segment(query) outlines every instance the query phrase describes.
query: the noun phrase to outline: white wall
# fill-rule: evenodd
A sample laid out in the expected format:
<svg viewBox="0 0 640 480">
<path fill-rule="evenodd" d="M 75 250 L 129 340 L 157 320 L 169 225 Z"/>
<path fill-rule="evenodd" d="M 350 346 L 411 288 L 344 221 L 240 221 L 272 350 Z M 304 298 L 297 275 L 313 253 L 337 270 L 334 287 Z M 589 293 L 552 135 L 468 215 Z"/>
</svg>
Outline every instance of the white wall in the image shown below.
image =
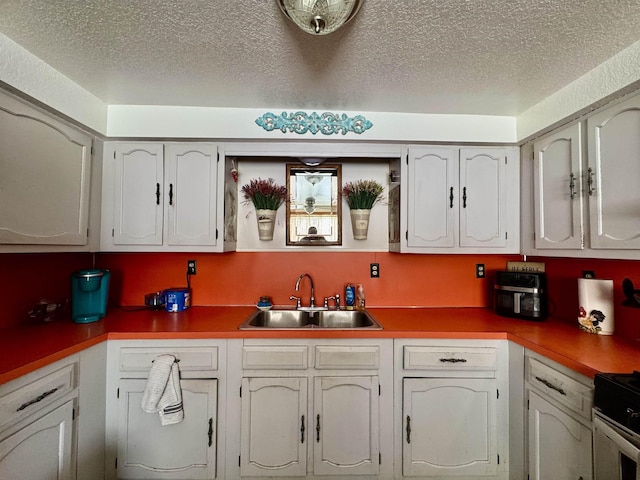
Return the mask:
<svg viewBox="0 0 640 480">
<path fill-rule="evenodd" d="M 517 117 L 517 140 L 522 140 L 549 126 L 566 118 L 586 108 L 604 98 L 640 81 L 640 40 L 608 60 L 604 62 L 573 82 L 526 111 Z"/>
<path fill-rule="evenodd" d="M 111 137 L 147 137 L 154 136 L 168 138 L 261 139 L 301 139 L 317 141 L 342 140 L 418 142 L 428 141 L 437 142 L 475 142 L 510 143 L 516 141 L 516 125 L 514 117 L 481 115 L 448 115 L 408 114 L 381 112 L 332 112 L 352 116 L 363 115 L 374 124 L 370 129 L 361 134 L 333 135 L 284 133 L 279 130 L 268 132 L 254 122 L 268 111 L 278 115 L 284 110 L 275 108 L 268 110 L 198 107 L 110 105 L 108 109 L 108 123 L 107 134 Z"/>
<path fill-rule="evenodd" d="M 107 117 L 107 105 L 99 99 L 41 60 L 4 35 L 0 33 L 0 80 L 86 126 L 102 134 L 106 133 Z"/>
<path fill-rule="evenodd" d="M 478 115 L 443 115 L 372 112 L 336 112 L 332 113 L 362 114 L 373 123 L 373 127 L 360 135 L 353 134 L 324 136 L 320 133 L 299 135 L 277 131 L 267 132 L 255 124 L 255 119 L 269 111 L 280 115 L 281 109 L 274 108 L 270 110 L 159 106 L 108 105 L 4 35 L 0 33 L 0 80 L 101 134 L 111 137 L 203 138 L 220 140 L 249 139 L 334 141 L 339 140 L 402 142 L 461 142 L 514 143 L 572 115 L 600 100 L 640 81 L 640 40 L 517 117 Z"/>
<path fill-rule="evenodd" d="M 269 241 L 258 240 L 258 235 L 255 210 L 251 204 L 245 204 L 239 192 L 237 197 L 242 200 L 239 206 L 237 223 L 238 235 L 237 251 L 277 251 L 285 250 L 316 251 L 339 250 L 360 251 L 388 251 L 388 212 L 387 207 L 389 163 L 382 161 L 374 163 L 370 162 L 366 163 L 343 161 L 342 166 L 342 184 L 360 179 L 378 181 L 385 187 L 383 201 L 371 210 L 370 223 L 367 240 L 354 240 L 352 232 L 349 208 L 342 198 L 342 246 L 286 246 L 286 206 L 284 205 L 278 210 L 273 240 Z M 281 161 L 255 160 L 239 160 L 237 167 L 239 172 L 238 189 L 252 179 L 259 177 L 263 179 L 272 178 L 280 185 L 286 185 L 286 165 Z M 366 170 L 366 176 L 362 175 L 362 170 Z"/>
</svg>

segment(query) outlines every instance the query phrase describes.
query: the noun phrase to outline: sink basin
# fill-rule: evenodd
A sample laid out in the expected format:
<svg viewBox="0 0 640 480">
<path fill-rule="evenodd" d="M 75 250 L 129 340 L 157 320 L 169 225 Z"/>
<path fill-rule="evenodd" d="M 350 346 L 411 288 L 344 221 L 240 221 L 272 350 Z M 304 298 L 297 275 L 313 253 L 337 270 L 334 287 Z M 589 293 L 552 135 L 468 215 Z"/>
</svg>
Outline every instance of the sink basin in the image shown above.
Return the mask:
<svg viewBox="0 0 640 480">
<path fill-rule="evenodd" d="M 374 328 L 381 329 L 380 325 L 365 311 L 346 311 L 342 310 L 338 311 L 334 310 L 318 311 L 315 316 L 317 320 L 317 324 L 319 328 L 343 328 L 347 329 L 356 328 Z"/>
<path fill-rule="evenodd" d="M 257 310 L 238 327 L 242 330 L 277 329 L 285 330 L 294 329 L 338 329 L 349 330 L 353 329 L 382 330 L 382 326 L 366 311 L 326 310 L 311 310 L 273 309 L 275 310 L 263 311 Z"/>
</svg>

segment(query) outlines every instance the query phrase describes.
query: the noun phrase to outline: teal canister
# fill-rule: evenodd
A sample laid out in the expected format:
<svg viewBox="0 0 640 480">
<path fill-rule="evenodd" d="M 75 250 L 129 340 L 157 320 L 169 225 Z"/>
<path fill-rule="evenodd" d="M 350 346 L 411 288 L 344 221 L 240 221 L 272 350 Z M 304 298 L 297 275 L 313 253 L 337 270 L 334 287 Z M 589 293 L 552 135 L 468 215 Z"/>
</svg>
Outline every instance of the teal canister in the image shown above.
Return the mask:
<svg viewBox="0 0 640 480">
<path fill-rule="evenodd" d="M 72 273 L 71 278 L 71 308 L 72 318 L 75 323 L 86 323 L 98 321 L 106 315 L 107 302 L 109 289 L 110 273 L 108 270 L 96 269 L 88 269 L 77 271 Z"/>
</svg>

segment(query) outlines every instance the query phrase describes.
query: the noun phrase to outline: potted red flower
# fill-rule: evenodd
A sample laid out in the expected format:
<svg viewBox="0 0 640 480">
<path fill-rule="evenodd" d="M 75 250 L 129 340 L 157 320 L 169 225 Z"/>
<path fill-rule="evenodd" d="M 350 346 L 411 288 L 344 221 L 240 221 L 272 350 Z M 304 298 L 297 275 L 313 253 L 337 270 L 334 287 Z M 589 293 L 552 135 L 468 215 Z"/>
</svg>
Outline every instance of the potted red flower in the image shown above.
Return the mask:
<svg viewBox="0 0 640 480">
<path fill-rule="evenodd" d="M 246 202 L 251 202 L 255 208 L 258 227 L 258 231 L 260 240 L 272 240 L 276 214 L 279 207 L 283 204 L 286 199 L 287 194 L 286 187 L 277 185 L 274 179 L 270 178 L 266 180 L 260 178 L 252 180 L 241 188 L 241 192 Z"/>
</svg>

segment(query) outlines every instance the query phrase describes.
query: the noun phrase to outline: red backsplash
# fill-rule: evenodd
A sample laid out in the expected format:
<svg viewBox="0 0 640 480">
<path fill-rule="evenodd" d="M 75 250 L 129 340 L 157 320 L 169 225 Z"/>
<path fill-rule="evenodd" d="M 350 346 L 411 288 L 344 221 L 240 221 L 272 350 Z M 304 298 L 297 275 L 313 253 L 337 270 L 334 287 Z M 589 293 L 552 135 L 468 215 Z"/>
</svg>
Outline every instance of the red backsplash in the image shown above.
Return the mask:
<svg viewBox="0 0 640 480">
<path fill-rule="evenodd" d="M 70 296 L 70 274 L 79 269 L 92 268 L 93 254 L 87 253 L 60 253 L 58 254 L 0 254 L 0 291 L 4 292 L 4 298 L 0 315 L 0 328 L 11 326 L 19 323 L 31 321 L 27 314 L 35 304 L 43 300 L 52 303 L 65 303 Z"/>
<path fill-rule="evenodd" d="M 298 276 L 305 271 L 314 277 L 316 302 L 321 302 L 323 297 L 343 292 L 345 282 L 363 283 L 369 306 L 491 306 L 492 278 L 475 279 L 475 263 L 484 263 L 488 271 L 504 268 L 506 261 L 517 257 L 493 255 L 478 256 L 456 255 L 404 255 L 381 252 L 239 252 L 222 254 L 100 254 L 97 259 L 98 267 L 111 269 L 113 298 L 122 305 L 141 305 L 145 293 L 186 285 L 186 263 L 189 258 L 197 260 L 197 275 L 192 277 L 193 305 L 254 305 L 262 295 L 270 295 L 276 304 L 292 305 L 289 296 L 296 293 L 294 289 Z M 370 278 L 369 269 L 370 263 L 380 263 L 381 276 L 376 279 Z M 308 302 L 309 286 L 304 279 L 300 292 L 304 302 Z"/>
<path fill-rule="evenodd" d="M 145 293 L 186 285 L 186 260 L 197 259 L 197 275 L 192 277 L 193 305 L 253 305 L 261 295 L 270 295 L 276 304 L 290 305 L 295 283 L 300 273 L 307 272 L 314 277 L 317 302 L 342 290 L 346 281 L 364 284 L 368 306 L 490 307 L 492 303 L 493 271 L 504 268 L 507 260 L 522 260 L 519 256 L 495 255 L 417 255 L 380 252 L 238 252 L 222 254 L 137 253 L 96 253 L 96 267 L 111 269 L 111 305 L 142 305 Z M 72 271 L 92 267 L 93 255 L 79 254 L 1 254 L 0 287 L 10 299 L 4 306 L 0 319 L 0 328 L 28 321 L 26 313 L 34 304 L 42 299 L 59 302 L 69 298 L 69 279 Z M 614 279 L 616 334 L 633 339 L 640 339 L 640 309 L 623 306 L 622 279 L 628 276 L 640 289 L 640 261 L 545 258 L 528 258 L 546 263 L 551 313 L 568 322 L 576 322 L 577 306 L 577 280 L 584 270 L 594 270 L 597 278 Z M 485 263 L 488 278 L 475 279 L 475 263 Z M 369 277 L 369 263 L 380 263 L 381 276 L 377 280 Z M 305 279 L 300 292 L 304 301 L 308 303 L 309 287 Z"/>
<path fill-rule="evenodd" d="M 550 302 L 549 307 L 550 311 L 554 316 L 577 324 L 578 304 L 577 279 L 581 277 L 583 270 L 593 270 L 597 279 L 612 279 L 614 283 L 614 306 L 615 334 L 634 340 L 640 339 L 640 308 L 627 307 L 622 305 L 625 297 L 622 291 L 622 280 L 629 277 L 636 287 L 640 289 L 640 261 L 556 258 L 546 257 L 537 258 L 529 257 L 528 261 L 545 261 Z"/>
</svg>

